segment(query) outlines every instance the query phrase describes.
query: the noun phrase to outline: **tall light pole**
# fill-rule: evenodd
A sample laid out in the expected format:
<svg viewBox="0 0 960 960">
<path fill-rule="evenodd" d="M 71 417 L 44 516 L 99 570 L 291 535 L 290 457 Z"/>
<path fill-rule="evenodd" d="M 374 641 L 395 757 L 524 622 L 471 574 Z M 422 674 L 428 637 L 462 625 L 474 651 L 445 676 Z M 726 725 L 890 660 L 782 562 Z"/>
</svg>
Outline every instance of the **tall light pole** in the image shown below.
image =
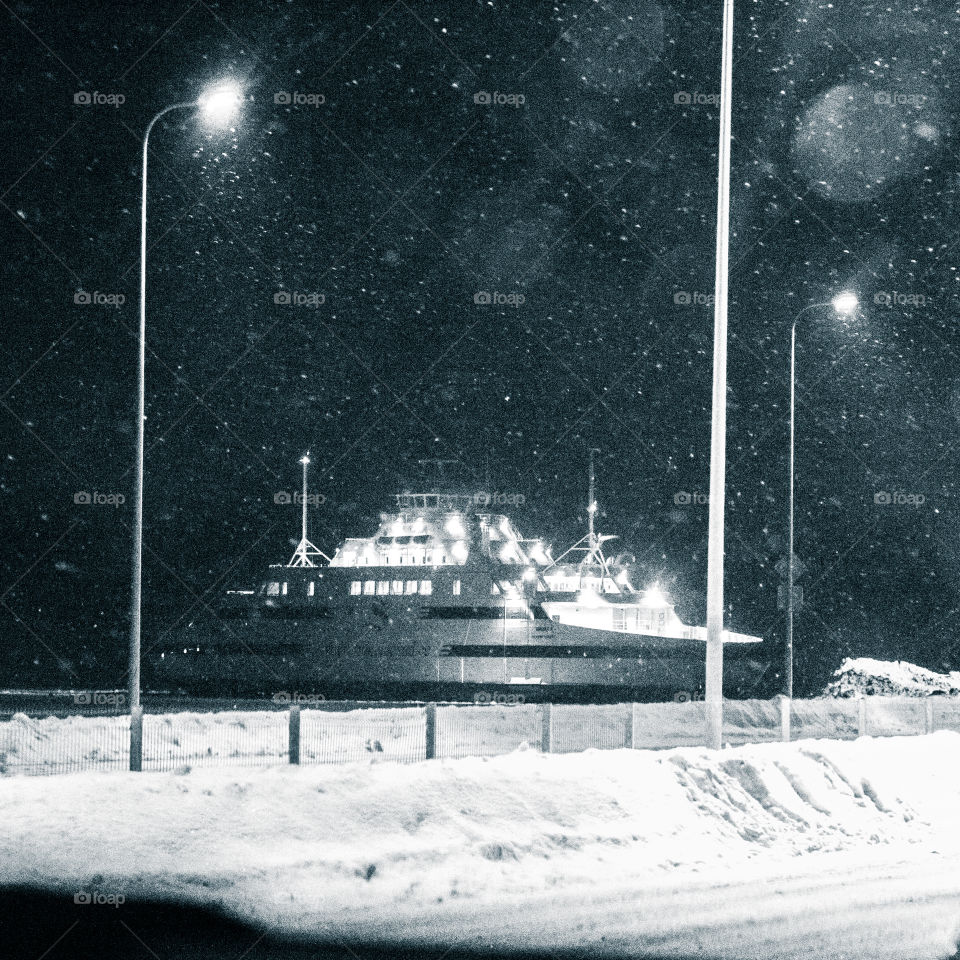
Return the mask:
<svg viewBox="0 0 960 960">
<path fill-rule="evenodd" d="M 830 306 L 840 315 L 847 315 L 855 312 L 859 304 L 857 296 L 850 291 L 838 295 L 828 302 L 811 304 L 801 309 L 792 322 L 791 331 L 790 376 L 790 432 L 789 471 L 788 555 L 787 560 L 786 641 L 784 657 L 784 695 L 790 700 L 793 696 L 793 659 L 794 589 L 794 499 L 795 477 L 795 383 L 796 329 L 800 319 L 807 311 Z"/>
<path fill-rule="evenodd" d="M 723 0 L 723 24 L 719 145 L 713 372 L 709 512 L 706 671 L 705 693 L 707 716 L 707 746 L 719 750 L 722 741 L 723 705 L 723 604 L 726 402 L 729 216 L 732 86 L 734 17 L 734 0 Z"/>
<path fill-rule="evenodd" d="M 197 100 L 171 104 L 157 112 L 146 127 L 142 148 L 142 176 L 140 266 L 140 306 L 138 352 L 138 398 L 135 469 L 131 607 L 129 649 L 129 698 L 131 712 L 140 708 L 140 696 L 142 561 L 143 494 L 144 480 L 146 312 L 147 201 L 148 144 L 151 131 L 160 118 L 173 111 L 181 109 L 198 109 L 206 119 L 215 123 L 224 123 L 234 115 L 240 100 L 239 89 L 232 85 L 224 84 L 214 88 Z"/>
</svg>

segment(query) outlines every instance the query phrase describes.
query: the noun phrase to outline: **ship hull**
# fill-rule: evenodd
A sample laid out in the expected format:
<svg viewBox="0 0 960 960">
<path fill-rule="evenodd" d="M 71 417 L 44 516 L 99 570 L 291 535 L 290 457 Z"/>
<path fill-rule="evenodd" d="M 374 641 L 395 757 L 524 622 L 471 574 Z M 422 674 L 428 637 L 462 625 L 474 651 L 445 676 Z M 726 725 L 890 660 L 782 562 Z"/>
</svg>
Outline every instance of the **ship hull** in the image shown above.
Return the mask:
<svg viewBox="0 0 960 960">
<path fill-rule="evenodd" d="M 503 695 L 529 700 L 556 699 L 657 700 L 698 696 L 704 685 L 705 644 L 695 639 L 630 634 L 523 618 L 423 620 L 421 614 L 393 611 L 382 616 L 271 620 L 262 616 L 194 625 L 179 635 L 177 649 L 168 649 L 158 663 L 157 683 L 199 694 L 220 693 L 263 695 L 278 698 L 295 693 L 333 699 L 344 698 L 377 699 L 390 698 L 471 700 Z M 759 652 L 750 644 L 728 644 L 725 649 L 725 692 L 731 696 L 763 696 L 764 673 Z"/>
</svg>

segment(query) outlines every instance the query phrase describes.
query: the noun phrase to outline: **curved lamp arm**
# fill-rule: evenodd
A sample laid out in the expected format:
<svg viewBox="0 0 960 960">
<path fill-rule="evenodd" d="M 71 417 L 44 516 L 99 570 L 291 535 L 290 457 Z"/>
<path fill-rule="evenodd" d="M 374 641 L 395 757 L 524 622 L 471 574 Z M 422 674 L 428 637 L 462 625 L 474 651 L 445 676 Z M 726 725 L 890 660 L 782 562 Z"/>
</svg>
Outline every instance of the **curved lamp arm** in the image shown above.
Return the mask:
<svg viewBox="0 0 960 960">
<path fill-rule="evenodd" d="M 803 315 L 810 310 L 823 307 L 833 306 L 832 301 L 826 301 L 824 302 L 814 303 L 806 306 L 797 313 L 792 322 L 792 329 L 795 329 L 798 322 Z"/>
</svg>

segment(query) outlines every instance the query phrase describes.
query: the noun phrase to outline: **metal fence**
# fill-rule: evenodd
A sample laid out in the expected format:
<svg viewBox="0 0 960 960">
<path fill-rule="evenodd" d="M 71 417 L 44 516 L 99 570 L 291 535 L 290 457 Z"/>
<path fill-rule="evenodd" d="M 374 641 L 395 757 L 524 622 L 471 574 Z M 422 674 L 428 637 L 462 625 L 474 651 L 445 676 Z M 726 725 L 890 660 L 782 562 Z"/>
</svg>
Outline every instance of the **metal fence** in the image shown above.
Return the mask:
<svg viewBox="0 0 960 960">
<path fill-rule="evenodd" d="M 89 769 L 108 771 L 135 769 L 162 771 L 213 765 L 327 764 L 369 761 L 415 762 L 438 757 L 493 756 L 524 748 L 559 754 L 594 749 L 697 747 L 705 744 L 706 716 L 703 702 L 646 704 L 562 705 L 493 702 L 485 705 L 431 704 L 389 707 L 357 704 L 324 704 L 323 708 L 275 707 L 260 710 L 126 714 L 105 710 L 30 716 L 21 712 L 0 720 L 0 775 L 58 773 Z M 724 705 L 724 742 L 729 745 L 807 738 L 853 739 L 859 736 L 917 735 L 946 729 L 960 732 L 960 698 L 936 697 L 923 699 L 870 697 L 861 699 L 773 700 L 726 701 Z"/>
<path fill-rule="evenodd" d="M 414 762 L 426 759 L 426 710 L 422 707 L 395 708 L 374 708 L 344 712 L 333 712 L 314 709 L 303 709 L 300 721 L 299 763 L 339 763 L 377 759 L 405 762 Z M 295 747 L 293 761 L 297 760 Z M 290 716 L 295 715 L 295 707 Z"/>
<path fill-rule="evenodd" d="M 124 770 L 129 768 L 130 716 L 107 710 L 85 711 L 83 715 L 52 715 L 34 718 L 20 712 L 0 723 L 0 776 L 21 773 L 35 774 L 69 772 L 83 769 Z"/>
</svg>

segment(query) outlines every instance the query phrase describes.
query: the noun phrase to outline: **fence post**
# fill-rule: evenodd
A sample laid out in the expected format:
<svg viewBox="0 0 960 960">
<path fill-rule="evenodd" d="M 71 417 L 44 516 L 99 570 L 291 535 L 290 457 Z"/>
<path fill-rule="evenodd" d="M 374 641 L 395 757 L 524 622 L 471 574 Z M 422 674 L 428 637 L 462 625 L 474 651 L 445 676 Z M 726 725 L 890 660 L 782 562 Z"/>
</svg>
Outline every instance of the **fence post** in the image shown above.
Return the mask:
<svg viewBox="0 0 960 960">
<path fill-rule="evenodd" d="M 130 770 L 136 772 L 142 771 L 143 724 L 143 706 L 131 707 L 130 720 Z"/>
<path fill-rule="evenodd" d="M 782 742 L 791 742 L 791 714 L 792 700 L 784 695 L 779 695 L 781 738 Z"/>
<path fill-rule="evenodd" d="M 289 708 L 289 745 L 288 752 L 290 764 L 300 764 L 301 706 L 292 703 Z"/>
<path fill-rule="evenodd" d="M 929 697 L 925 699 L 925 730 L 926 734 L 930 734 L 934 732 L 933 703 Z"/>
<path fill-rule="evenodd" d="M 552 704 L 548 702 L 541 705 L 541 752 L 550 753 L 552 749 Z"/>
<path fill-rule="evenodd" d="M 425 707 L 425 755 L 427 760 L 436 758 L 436 703 L 428 703 Z"/>
<path fill-rule="evenodd" d="M 862 696 L 858 698 L 858 736 L 862 737 L 867 735 L 866 701 L 865 697 Z"/>
<path fill-rule="evenodd" d="M 626 725 L 625 736 L 625 748 L 632 748 L 634 740 L 635 704 L 631 703 L 630 706 L 630 714 Z"/>
</svg>

